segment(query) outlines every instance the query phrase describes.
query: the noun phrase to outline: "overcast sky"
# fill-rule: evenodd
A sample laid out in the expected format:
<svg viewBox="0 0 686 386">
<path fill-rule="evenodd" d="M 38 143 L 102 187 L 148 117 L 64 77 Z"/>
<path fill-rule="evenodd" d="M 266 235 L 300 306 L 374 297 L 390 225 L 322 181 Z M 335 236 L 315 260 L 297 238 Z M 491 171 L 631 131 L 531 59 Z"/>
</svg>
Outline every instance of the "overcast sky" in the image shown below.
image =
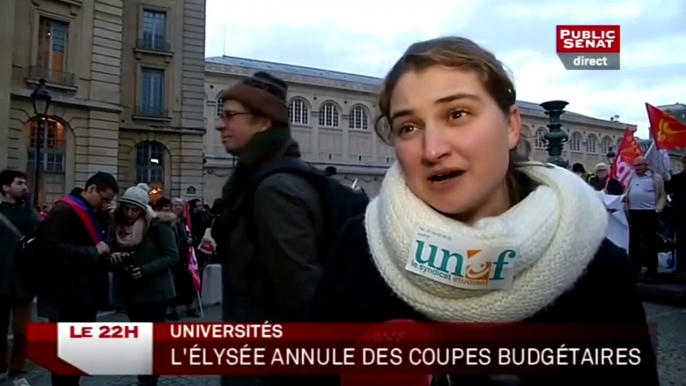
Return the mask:
<svg viewBox="0 0 686 386">
<path fill-rule="evenodd" d="M 519 99 L 538 103 L 552 99 L 567 99 L 571 111 L 606 119 L 617 114 L 621 121 L 639 125 L 639 136 L 647 137 L 647 121 L 644 104 L 662 105 L 680 102 L 686 104 L 686 0 L 348 0 L 344 1 L 298 0 L 261 0 L 257 1 L 231 0 L 207 0 L 207 56 L 227 55 L 287 63 L 381 77 L 411 43 L 444 35 L 458 35 L 472 39 L 496 54 L 514 73 Z M 559 24 L 621 24 L 621 71 L 566 71 L 555 53 L 555 27 Z"/>
</svg>

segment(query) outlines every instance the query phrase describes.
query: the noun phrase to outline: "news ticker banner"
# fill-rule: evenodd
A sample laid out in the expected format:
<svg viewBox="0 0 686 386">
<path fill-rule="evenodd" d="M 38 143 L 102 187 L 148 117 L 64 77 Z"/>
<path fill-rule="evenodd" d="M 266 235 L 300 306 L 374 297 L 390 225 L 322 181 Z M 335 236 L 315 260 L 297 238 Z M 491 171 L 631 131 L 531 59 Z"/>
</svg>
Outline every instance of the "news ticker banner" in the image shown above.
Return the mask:
<svg viewBox="0 0 686 386">
<path fill-rule="evenodd" d="M 620 55 L 621 37 L 619 25 L 557 25 L 556 32 L 557 53 L 566 70 L 620 70 Z"/>
<path fill-rule="evenodd" d="M 655 348 L 648 337 L 653 328 L 645 325 L 516 324 L 426 324 L 400 320 L 379 324 L 236 324 L 214 323 L 35 323 L 28 326 L 28 356 L 32 361 L 57 374 L 100 375 L 288 375 L 387 374 L 530 373 L 597 371 L 598 367 L 613 366 L 623 369 L 653 362 Z"/>
</svg>

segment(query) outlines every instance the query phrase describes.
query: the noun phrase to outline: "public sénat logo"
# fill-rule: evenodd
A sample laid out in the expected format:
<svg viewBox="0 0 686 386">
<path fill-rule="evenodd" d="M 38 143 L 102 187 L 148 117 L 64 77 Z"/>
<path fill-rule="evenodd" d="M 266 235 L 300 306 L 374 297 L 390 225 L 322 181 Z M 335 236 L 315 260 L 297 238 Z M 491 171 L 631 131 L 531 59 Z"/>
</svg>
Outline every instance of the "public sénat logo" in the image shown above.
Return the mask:
<svg viewBox="0 0 686 386">
<path fill-rule="evenodd" d="M 505 280 L 505 268 L 517 254 L 514 250 L 508 249 L 499 253 L 495 259 L 479 259 L 482 250 L 476 249 L 467 250 L 463 252 L 453 250 L 421 240 L 415 239 L 414 258 L 411 263 L 413 267 L 420 270 L 425 274 L 435 276 L 457 283 L 487 287 L 493 282 Z"/>
<path fill-rule="evenodd" d="M 566 69 L 571 70 L 620 70 L 621 35 L 621 29 L 619 25 L 557 25 L 556 32 L 557 54 Z"/>
</svg>

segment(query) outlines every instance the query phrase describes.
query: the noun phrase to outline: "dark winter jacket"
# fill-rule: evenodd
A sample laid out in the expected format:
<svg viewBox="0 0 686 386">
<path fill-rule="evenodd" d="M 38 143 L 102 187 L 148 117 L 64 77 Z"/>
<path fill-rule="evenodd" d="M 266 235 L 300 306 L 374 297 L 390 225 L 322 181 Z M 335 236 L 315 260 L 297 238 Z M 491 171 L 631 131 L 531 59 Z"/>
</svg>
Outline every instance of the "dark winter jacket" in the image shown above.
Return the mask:
<svg viewBox="0 0 686 386">
<path fill-rule="evenodd" d="M 531 322 L 577 324 L 646 324 L 646 316 L 637 291 L 630 262 L 624 250 L 605 239 L 587 269 L 574 286 L 547 307 L 539 311 L 527 320 Z M 383 322 L 396 319 L 427 321 L 425 317 L 407 304 L 390 289 L 378 271 L 370 254 L 362 217 L 356 222 L 351 223 L 348 230 L 346 258 L 338 263 L 338 268 L 320 289 L 326 292 L 325 301 L 319 315 L 322 320 L 342 322 Z M 626 366 L 605 367 L 601 372 L 592 375 L 558 374 L 550 376 L 519 375 L 519 385 L 597 385 L 599 375 L 615 384 L 659 385 L 655 357 L 647 354 L 641 365 L 636 367 Z M 453 376 L 452 385 L 498 385 L 492 378 L 485 376 Z M 653 354 L 647 324 L 638 336 L 631 336 L 632 342 L 638 342 L 643 352 Z"/>
<path fill-rule="evenodd" d="M 613 178 L 609 178 L 609 181 L 607 181 L 607 186 L 600 182 L 599 178 L 596 176 L 591 176 L 588 182 L 595 190 L 600 191 L 605 189 L 607 194 L 612 195 L 616 195 L 618 196 L 623 194 L 624 190 L 620 182 Z"/>
<path fill-rule="evenodd" d="M 686 227 L 686 222 L 684 222 L 684 218 L 686 218 L 686 170 L 676 174 L 668 181 L 666 181 L 665 186 L 666 193 L 671 197 L 671 205 L 670 213 L 673 218 L 671 222 L 677 227 L 681 228 Z"/>
<path fill-rule="evenodd" d="M 129 252 L 132 256 L 131 264 L 141 269 L 142 277 L 134 280 L 127 272 L 116 268 L 114 280 L 119 280 L 119 298 L 124 305 L 131 304 L 138 304 L 172 300 L 176 295 L 172 273 L 172 268 L 177 262 L 179 257 L 178 248 L 172 226 L 177 217 L 172 214 L 162 212 L 152 219 L 150 225 L 142 242 L 136 246 L 127 248 L 119 246 L 116 241 L 114 224 L 109 227 L 107 241 L 112 253 L 119 252 Z"/>
<path fill-rule="evenodd" d="M 60 201 L 55 204 L 45 220 L 45 239 L 41 245 L 43 266 L 42 271 L 42 280 L 38 293 L 38 316 L 51 319 L 72 320 L 76 321 L 94 318 L 97 313 L 97 301 L 101 268 L 105 261 L 103 257 L 99 255 L 86 227 L 76 213 L 67 203 Z"/>
<path fill-rule="evenodd" d="M 19 236 L 1 222 L 0 223 L 0 302 L 21 303 L 33 300 L 35 294 L 24 286 L 20 281 L 18 276 L 16 262 L 16 252 L 20 245 Z M 0 214 L 4 215 L 23 235 L 30 233 L 38 226 L 39 222 L 38 214 L 28 201 L 20 201 L 16 203 L 11 203 L 0 200 Z M 38 275 L 40 272 L 36 269 L 34 274 Z"/>
<path fill-rule="evenodd" d="M 184 222 L 178 220 L 173 223 L 173 229 L 179 252 L 179 258 L 176 264 L 172 267 L 172 271 L 174 279 L 174 284 L 176 291 L 176 297 L 175 302 L 171 305 L 184 306 L 188 306 L 197 296 L 193 282 L 192 276 L 189 270 L 189 253 L 195 242 L 188 243 L 189 236 Z M 189 238 L 194 239 L 194 235 L 191 233 Z"/>
<path fill-rule="evenodd" d="M 291 315 L 298 314 L 311 299 L 321 271 L 318 250 L 323 226 L 318 192 L 309 182 L 298 176 L 287 174 L 275 174 L 265 179 L 254 194 L 254 216 L 256 220 L 258 246 L 252 243 L 247 233 L 244 216 L 239 212 L 245 198 L 235 201 L 236 224 L 228 234 L 214 236 L 220 244 L 220 260 L 222 264 L 223 304 L 225 320 L 240 322 L 261 322 L 265 320 L 289 319 Z"/>
</svg>

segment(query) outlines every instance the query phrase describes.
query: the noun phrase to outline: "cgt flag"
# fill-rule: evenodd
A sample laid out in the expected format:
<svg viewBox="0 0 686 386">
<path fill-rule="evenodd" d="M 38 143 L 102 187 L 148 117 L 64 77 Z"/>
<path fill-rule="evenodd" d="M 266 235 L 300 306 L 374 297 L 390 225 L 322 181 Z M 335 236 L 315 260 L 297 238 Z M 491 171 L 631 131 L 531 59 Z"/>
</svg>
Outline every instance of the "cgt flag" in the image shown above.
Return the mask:
<svg viewBox="0 0 686 386">
<path fill-rule="evenodd" d="M 622 141 L 618 150 L 618 154 L 612 166 L 611 174 L 611 178 L 617 179 L 621 183 L 625 190 L 630 182 L 634 174 L 633 163 L 636 158 L 643 155 L 643 153 L 633 134 L 633 130 L 631 128 L 627 128 Z"/>
<path fill-rule="evenodd" d="M 646 102 L 646 107 L 653 137 L 658 149 L 663 150 L 670 150 L 682 148 L 686 148 L 686 125 L 668 114 L 651 105 Z"/>
</svg>

